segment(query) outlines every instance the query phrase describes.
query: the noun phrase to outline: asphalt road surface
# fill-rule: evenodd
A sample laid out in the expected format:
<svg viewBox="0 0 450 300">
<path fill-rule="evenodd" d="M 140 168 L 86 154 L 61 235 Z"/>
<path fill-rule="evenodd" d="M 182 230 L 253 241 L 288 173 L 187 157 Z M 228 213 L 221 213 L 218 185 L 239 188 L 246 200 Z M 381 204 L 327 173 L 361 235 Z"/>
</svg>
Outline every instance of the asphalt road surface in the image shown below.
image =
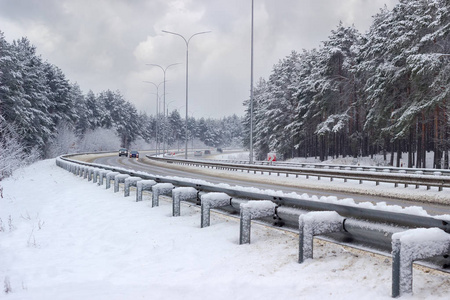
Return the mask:
<svg viewBox="0 0 450 300">
<path fill-rule="evenodd" d="M 294 192 L 298 194 L 308 193 L 308 195 L 325 196 L 334 196 L 339 199 L 352 198 L 356 202 L 370 202 L 374 203 L 381 202 L 385 202 L 390 205 L 411 206 L 421 206 L 431 215 L 441 215 L 446 214 L 450 215 L 450 205 L 426 203 L 416 201 L 396 199 L 380 196 L 364 195 L 348 192 L 328 191 L 324 191 L 317 188 L 311 189 L 302 187 L 288 186 L 270 182 L 270 178 L 256 175 L 250 179 L 241 178 L 237 179 L 229 175 L 225 177 L 217 172 L 217 177 L 211 168 L 206 175 L 204 171 L 206 169 L 201 168 L 199 173 L 192 169 L 184 168 L 178 169 L 174 169 L 168 164 L 154 164 L 144 157 L 145 152 L 141 152 L 141 157 L 139 160 L 115 155 L 99 157 L 94 160 L 95 163 L 125 168 L 137 171 L 141 171 L 160 176 L 176 176 L 185 178 L 198 179 L 206 181 L 214 184 L 223 183 L 233 186 L 253 187 L 261 189 L 281 191 L 287 193 Z"/>
</svg>

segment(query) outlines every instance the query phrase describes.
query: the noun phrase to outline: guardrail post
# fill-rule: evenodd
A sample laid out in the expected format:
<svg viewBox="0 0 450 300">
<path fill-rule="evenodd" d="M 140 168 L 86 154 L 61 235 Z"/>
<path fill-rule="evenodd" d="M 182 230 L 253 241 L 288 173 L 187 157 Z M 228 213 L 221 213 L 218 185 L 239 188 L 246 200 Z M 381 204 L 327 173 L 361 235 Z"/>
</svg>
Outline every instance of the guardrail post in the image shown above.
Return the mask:
<svg viewBox="0 0 450 300">
<path fill-rule="evenodd" d="M 110 181 L 115 178 L 116 175 L 121 174 L 118 172 L 108 172 L 106 175 L 106 189 L 109 189 L 110 187 Z"/>
<path fill-rule="evenodd" d="M 74 164 L 73 163 L 72 169 L 72 173 L 76 175 L 76 176 L 80 175 L 78 173 L 79 167 L 78 165 Z"/>
<path fill-rule="evenodd" d="M 392 267 L 392 297 L 398 297 L 404 294 L 412 294 L 413 284 L 413 261 L 428 258 L 440 255 L 447 255 L 450 251 L 450 234 L 438 228 L 419 228 L 392 234 L 392 254 L 393 258 Z"/>
<path fill-rule="evenodd" d="M 142 180 L 142 178 L 138 177 L 131 176 L 127 178 L 126 178 L 124 182 L 124 197 L 128 197 L 130 193 L 130 188 L 131 186 L 135 186 L 136 188 L 137 182 Z"/>
<path fill-rule="evenodd" d="M 172 202 L 173 206 L 172 213 L 173 217 L 180 216 L 180 202 L 182 201 L 186 201 L 190 199 L 197 199 L 198 195 L 198 191 L 195 188 L 191 187 L 178 187 L 173 189 L 172 194 Z"/>
<path fill-rule="evenodd" d="M 76 175 L 76 170 L 77 172 L 76 165 L 76 164 L 71 163 L 69 164 L 68 165 L 69 169 L 71 173 L 74 173 L 72 174 Z"/>
<path fill-rule="evenodd" d="M 206 194 L 201 196 L 201 228 L 210 226 L 210 209 L 213 208 L 226 206 L 231 204 L 232 198 L 228 194 L 220 192 L 214 192 Z"/>
<path fill-rule="evenodd" d="M 174 186 L 170 183 L 156 183 L 152 188 L 152 207 L 159 206 L 159 195 L 162 195 L 171 196 Z"/>
<path fill-rule="evenodd" d="M 273 215 L 275 214 L 275 210 L 277 206 L 274 202 L 267 200 L 253 200 L 248 202 L 240 204 L 240 236 L 239 243 L 242 244 L 250 243 L 251 227 L 251 220 L 253 219 L 260 218 Z"/>
<path fill-rule="evenodd" d="M 95 169 L 94 167 L 89 167 L 88 170 L 88 181 L 94 180 L 93 179 L 93 177 Z"/>
<path fill-rule="evenodd" d="M 85 180 L 88 176 L 89 170 L 90 167 L 84 166 L 82 167 L 83 171 L 83 177 Z"/>
<path fill-rule="evenodd" d="M 142 201 L 142 197 L 143 191 L 148 190 L 146 191 L 151 191 L 153 186 L 156 184 L 156 181 L 152 180 L 140 180 L 142 181 L 138 181 L 136 185 L 137 187 L 136 198 L 136 202 Z"/>
<path fill-rule="evenodd" d="M 84 166 L 80 165 L 79 164 L 78 171 L 78 175 L 81 177 L 83 177 L 84 173 Z"/>
<path fill-rule="evenodd" d="M 101 170 L 102 172 L 102 169 L 98 168 L 94 168 L 93 177 L 92 179 L 93 183 L 97 183 L 99 176 Z"/>
<path fill-rule="evenodd" d="M 114 181 L 114 193 L 118 192 L 119 191 L 120 183 L 124 183 L 126 178 L 130 177 L 129 175 L 125 174 L 119 174 L 115 176 Z"/>
<path fill-rule="evenodd" d="M 315 235 L 317 235 L 341 231 L 343 228 L 343 222 L 345 218 L 341 216 L 336 212 L 332 211 L 324 211 L 320 212 L 310 212 L 299 216 L 299 258 L 298 262 L 303 263 L 307 259 L 313 259 L 313 240 Z"/>
<path fill-rule="evenodd" d="M 99 180 L 97 184 L 100 186 L 101 185 L 103 185 L 104 179 L 105 179 L 107 174 L 111 172 L 112 171 L 106 170 L 100 170 L 99 175 Z"/>
</svg>

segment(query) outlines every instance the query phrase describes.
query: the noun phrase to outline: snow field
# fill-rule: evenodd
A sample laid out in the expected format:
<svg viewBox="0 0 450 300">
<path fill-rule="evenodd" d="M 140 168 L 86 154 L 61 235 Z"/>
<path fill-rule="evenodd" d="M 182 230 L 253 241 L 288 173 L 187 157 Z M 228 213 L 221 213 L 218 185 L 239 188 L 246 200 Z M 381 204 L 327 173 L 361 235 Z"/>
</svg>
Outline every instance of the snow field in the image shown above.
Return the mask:
<svg viewBox="0 0 450 300">
<path fill-rule="evenodd" d="M 46 160 L 16 172 L 12 178 L 2 181 L 3 196 L 0 200 L 0 216 L 3 225 L 0 234 L 0 277 L 5 287 L 0 296 L 6 299 L 253 299 L 283 298 L 288 299 L 391 299 L 391 261 L 387 258 L 315 239 L 314 259 L 298 265 L 298 234 L 270 228 L 256 223 L 252 225 L 252 244 L 239 245 L 239 220 L 222 214 L 211 213 L 211 227 L 200 228 L 200 208 L 183 202 L 181 217 L 172 217 L 171 198 L 161 197 L 159 207 L 151 208 L 151 196 L 145 192 L 142 202 L 135 202 L 134 197 L 126 197 L 74 175 L 56 166 L 54 160 Z M 450 288 L 450 275 L 435 271 L 414 270 L 414 294 L 405 299 L 447 299 Z M 131 196 L 136 191 L 132 187 Z"/>
</svg>

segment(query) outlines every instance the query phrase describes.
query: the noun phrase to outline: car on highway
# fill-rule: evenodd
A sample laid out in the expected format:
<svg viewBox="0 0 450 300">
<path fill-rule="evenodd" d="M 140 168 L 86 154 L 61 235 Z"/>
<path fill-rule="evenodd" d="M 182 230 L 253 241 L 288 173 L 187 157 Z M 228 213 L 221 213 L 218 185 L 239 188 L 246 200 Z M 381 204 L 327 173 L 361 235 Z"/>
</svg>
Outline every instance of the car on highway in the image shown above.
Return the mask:
<svg viewBox="0 0 450 300">
<path fill-rule="evenodd" d="M 202 156 L 202 151 L 195 151 L 194 154 L 194 156 Z"/>
<path fill-rule="evenodd" d="M 124 148 L 121 148 L 119 151 L 119 157 L 122 156 L 123 156 L 127 157 L 128 155 L 128 150 Z"/>
<path fill-rule="evenodd" d="M 130 152 L 129 157 L 130 158 L 139 158 L 139 152 L 134 150 Z"/>
<path fill-rule="evenodd" d="M 206 155 L 210 155 L 211 153 L 211 151 L 209 150 L 205 150 L 204 153 Z"/>
</svg>

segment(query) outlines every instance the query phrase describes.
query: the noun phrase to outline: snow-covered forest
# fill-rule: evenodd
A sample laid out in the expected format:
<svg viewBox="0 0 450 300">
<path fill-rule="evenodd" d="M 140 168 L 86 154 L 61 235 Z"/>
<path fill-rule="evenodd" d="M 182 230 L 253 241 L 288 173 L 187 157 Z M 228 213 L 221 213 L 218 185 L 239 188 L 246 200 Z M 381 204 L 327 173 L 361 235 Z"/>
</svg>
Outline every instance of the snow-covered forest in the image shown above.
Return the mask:
<svg viewBox="0 0 450 300">
<path fill-rule="evenodd" d="M 258 158 L 263 159 L 268 152 L 274 151 L 284 158 L 314 156 L 322 160 L 339 156 L 368 156 L 378 153 L 385 153 L 387 160 L 396 152 L 397 161 L 391 161 L 391 165 L 398 165 L 403 152 L 408 154 L 409 167 L 449 168 L 448 156 L 450 131 L 449 121 L 450 93 L 450 2 L 446 0 L 400 0 L 399 4 L 391 10 L 384 8 L 373 18 L 373 24 L 365 35 L 353 28 L 339 24 L 320 48 L 298 52 L 294 51 L 275 65 L 268 79 L 260 79 L 255 85 L 253 107 L 254 145 Z M 426 166 L 424 157 L 427 151 L 435 152 L 434 164 Z M 244 128 L 248 129 L 250 120 L 250 101 L 245 101 L 247 111 Z"/>
<path fill-rule="evenodd" d="M 1 153 L 0 164 L 0 179 L 9 175 L 14 168 L 40 158 L 53 157 L 61 154 L 88 151 L 116 150 L 120 147 L 129 147 L 138 142 L 148 148 L 155 147 L 156 136 L 158 132 L 158 139 L 171 147 L 179 147 L 185 139 L 185 121 L 176 110 L 168 113 L 165 122 L 162 112 L 157 116 L 138 113 L 134 105 L 124 99 L 120 92 L 108 90 L 95 94 L 91 91 L 84 95 L 78 85 L 70 82 L 58 67 L 44 60 L 37 54 L 37 50 L 27 38 L 22 38 L 11 43 L 6 42 L 4 34 L 0 31 L 0 149 Z M 190 118 L 188 122 L 189 138 L 211 147 L 242 146 L 242 118 L 235 115 L 218 120 Z M 155 102 L 148 105 L 154 110 Z"/>
</svg>

